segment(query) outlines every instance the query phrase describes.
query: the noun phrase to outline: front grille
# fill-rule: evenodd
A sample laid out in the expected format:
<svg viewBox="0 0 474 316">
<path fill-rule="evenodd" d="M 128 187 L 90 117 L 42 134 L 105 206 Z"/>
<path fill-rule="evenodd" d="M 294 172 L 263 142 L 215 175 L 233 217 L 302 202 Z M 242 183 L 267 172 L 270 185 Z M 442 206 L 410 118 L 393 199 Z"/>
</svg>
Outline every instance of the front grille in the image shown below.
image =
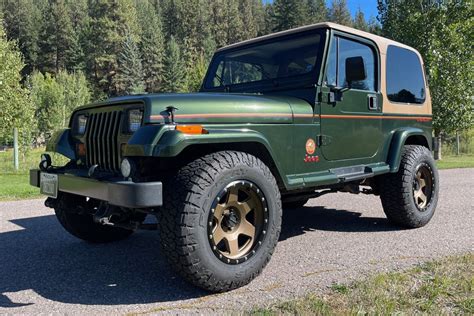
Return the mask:
<svg viewBox="0 0 474 316">
<path fill-rule="evenodd" d="M 87 166 L 98 165 L 100 170 L 109 171 L 118 171 L 120 167 L 120 147 L 118 139 L 121 119 L 122 115 L 122 111 L 109 111 L 111 112 L 91 113 L 89 116 L 85 135 L 86 139 L 86 162 Z"/>
</svg>

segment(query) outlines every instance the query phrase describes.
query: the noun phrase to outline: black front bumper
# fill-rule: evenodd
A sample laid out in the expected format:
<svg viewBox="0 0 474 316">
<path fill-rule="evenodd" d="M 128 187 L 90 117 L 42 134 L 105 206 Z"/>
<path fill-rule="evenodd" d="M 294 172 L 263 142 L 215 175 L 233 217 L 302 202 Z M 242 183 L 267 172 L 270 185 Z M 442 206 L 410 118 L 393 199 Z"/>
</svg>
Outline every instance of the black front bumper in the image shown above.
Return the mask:
<svg viewBox="0 0 474 316">
<path fill-rule="evenodd" d="M 145 208 L 161 206 L 163 204 L 162 191 L 162 182 L 152 182 L 136 183 L 128 181 L 101 181 L 66 173 L 56 173 L 58 176 L 58 191 L 65 192 L 88 197 L 100 200 L 105 201 L 112 205 L 130 208 Z M 30 172 L 30 185 L 40 187 L 40 174 L 42 171 L 33 168 Z"/>
</svg>

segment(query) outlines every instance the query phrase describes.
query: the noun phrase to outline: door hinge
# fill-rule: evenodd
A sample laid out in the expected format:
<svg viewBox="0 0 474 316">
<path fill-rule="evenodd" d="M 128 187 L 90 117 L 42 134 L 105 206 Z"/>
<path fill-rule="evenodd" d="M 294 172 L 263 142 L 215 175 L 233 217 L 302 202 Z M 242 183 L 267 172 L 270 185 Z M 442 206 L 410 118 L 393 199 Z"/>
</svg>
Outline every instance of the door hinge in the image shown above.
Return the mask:
<svg viewBox="0 0 474 316">
<path fill-rule="evenodd" d="M 326 135 L 318 135 L 317 138 L 317 143 L 318 147 L 325 146 L 329 145 L 331 142 L 331 137 Z"/>
</svg>

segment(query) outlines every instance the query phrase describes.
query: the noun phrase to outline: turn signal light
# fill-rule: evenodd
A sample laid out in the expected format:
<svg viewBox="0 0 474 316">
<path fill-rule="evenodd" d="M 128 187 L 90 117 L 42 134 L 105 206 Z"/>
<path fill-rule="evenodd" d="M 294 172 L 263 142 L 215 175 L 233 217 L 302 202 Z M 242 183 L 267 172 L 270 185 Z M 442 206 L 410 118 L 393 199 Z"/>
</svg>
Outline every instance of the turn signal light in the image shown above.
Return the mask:
<svg viewBox="0 0 474 316">
<path fill-rule="evenodd" d="M 85 144 L 84 144 L 81 143 L 76 145 L 76 151 L 79 156 L 85 156 L 86 154 L 86 148 Z"/>
<path fill-rule="evenodd" d="M 183 132 L 181 133 L 190 134 L 208 134 L 208 131 L 201 125 L 177 125 L 176 128 L 176 130 Z"/>
</svg>

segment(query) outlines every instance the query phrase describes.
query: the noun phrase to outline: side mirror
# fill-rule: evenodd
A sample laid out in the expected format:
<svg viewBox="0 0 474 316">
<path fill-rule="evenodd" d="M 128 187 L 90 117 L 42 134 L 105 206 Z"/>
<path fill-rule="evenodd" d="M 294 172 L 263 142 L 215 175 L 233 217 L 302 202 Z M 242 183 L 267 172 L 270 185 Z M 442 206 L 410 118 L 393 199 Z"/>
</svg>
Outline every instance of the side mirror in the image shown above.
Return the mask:
<svg viewBox="0 0 474 316">
<path fill-rule="evenodd" d="M 367 76 L 366 74 L 364 62 L 363 58 L 360 56 L 356 56 L 358 57 L 351 57 L 346 59 L 345 62 L 345 70 L 346 80 L 349 86 L 350 88 L 352 83 L 353 82 L 358 81 L 365 80 Z"/>
</svg>

